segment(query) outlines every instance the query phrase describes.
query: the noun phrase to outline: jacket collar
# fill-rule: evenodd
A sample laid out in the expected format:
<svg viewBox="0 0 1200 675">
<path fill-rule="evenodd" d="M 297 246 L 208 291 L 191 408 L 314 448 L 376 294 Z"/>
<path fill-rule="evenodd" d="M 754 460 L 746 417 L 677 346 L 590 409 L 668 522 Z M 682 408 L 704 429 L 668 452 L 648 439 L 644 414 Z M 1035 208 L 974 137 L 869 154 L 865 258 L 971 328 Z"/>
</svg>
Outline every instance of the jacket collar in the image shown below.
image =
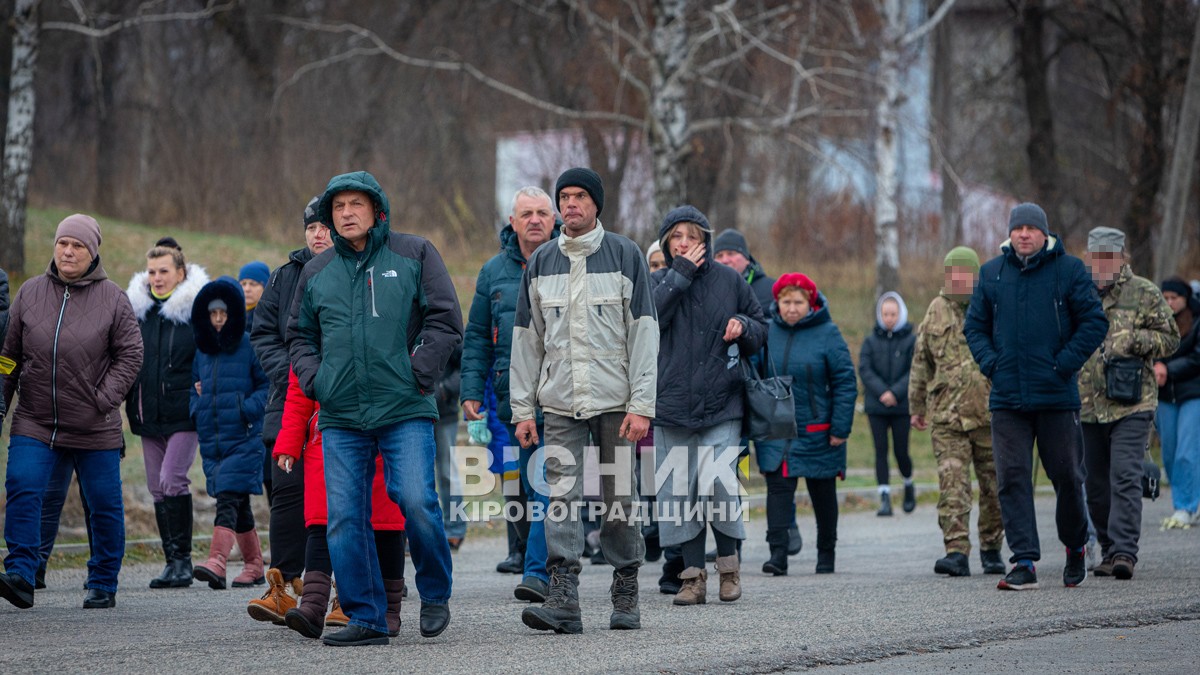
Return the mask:
<svg viewBox="0 0 1200 675">
<path fill-rule="evenodd" d="M 570 237 L 564 233 L 556 239 L 561 252 L 569 257 L 588 257 L 599 249 L 605 233 L 601 221 L 597 218 L 595 228 L 585 234 L 578 237 Z"/>
</svg>

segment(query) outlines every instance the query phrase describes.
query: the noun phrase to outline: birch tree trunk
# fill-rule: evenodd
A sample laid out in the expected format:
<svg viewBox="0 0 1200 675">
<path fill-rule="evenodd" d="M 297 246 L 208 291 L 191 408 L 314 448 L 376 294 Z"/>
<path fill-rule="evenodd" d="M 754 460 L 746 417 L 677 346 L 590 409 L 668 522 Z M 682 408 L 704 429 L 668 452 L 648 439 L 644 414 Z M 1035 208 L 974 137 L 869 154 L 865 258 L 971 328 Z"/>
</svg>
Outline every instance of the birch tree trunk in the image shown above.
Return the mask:
<svg viewBox="0 0 1200 675">
<path fill-rule="evenodd" d="M 1187 205 L 1194 173 L 1195 160 L 1200 134 L 1200 16 L 1199 14 L 1193 39 L 1183 101 L 1179 118 L 1177 137 L 1173 148 L 1166 195 L 1164 201 L 1164 216 L 1156 252 L 1153 280 L 1158 281 L 1177 273 L 1179 261 L 1185 243 L 1183 222 L 1187 214 Z"/>
<path fill-rule="evenodd" d="M 35 112 L 35 80 L 38 51 L 38 24 L 37 11 L 40 0 L 16 0 L 11 23 L 13 30 L 13 44 L 7 124 L 3 157 L 2 183 L 0 197 L 0 267 L 23 277 L 25 272 L 24 247 L 28 183 L 33 153 L 33 127 Z"/>
<path fill-rule="evenodd" d="M 880 79 L 883 91 L 876 107 L 876 139 L 875 143 L 876 181 L 874 224 L 876 243 L 876 296 L 888 290 L 897 290 L 899 282 L 899 251 L 897 194 L 898 190 L 897 168 L 898 162 L 898 110 L 900 103 L 900 40 L 904 31 L 904 23 L 899 0 L 882 0 L 883 38 L 880 54 Z"/>
<path fill-rule="evenodd" d="M 682 168 L 688 149 L 686 145 L 688 122 L 685 87 L 682 78 L 688 54 L 688 34 L 685 20 L 686 0 L 656 0 L 654 4 L 655 23 L 651 37 L 653 59 L 651 83 L 649 141 L 653 159 L 655 206 L 660 217 L 685 200 L 685 185 Z"/>
</svg>

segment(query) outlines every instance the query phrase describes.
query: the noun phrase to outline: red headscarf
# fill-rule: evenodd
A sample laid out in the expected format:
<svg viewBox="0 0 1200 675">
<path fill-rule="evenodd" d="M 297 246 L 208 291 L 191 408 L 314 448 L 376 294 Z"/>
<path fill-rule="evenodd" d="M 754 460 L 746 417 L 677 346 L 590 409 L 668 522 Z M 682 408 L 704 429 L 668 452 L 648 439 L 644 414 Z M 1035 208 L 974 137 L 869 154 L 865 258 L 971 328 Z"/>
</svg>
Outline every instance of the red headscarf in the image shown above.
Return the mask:
<svg viewBox="0 0 1200 675">
<path fill-rule="evenodd" d="M 773 297 L 778 300 L 781 291 L 788 287 L 797 287 L 803 289 L 808 293 L 810 305 L 815 309 L 819 307 L 818 292 L 815 283 L 806 275 L 802 273 L 788 273 L 782 275 L 777 279 L 772 288 Z"/>
</svg>

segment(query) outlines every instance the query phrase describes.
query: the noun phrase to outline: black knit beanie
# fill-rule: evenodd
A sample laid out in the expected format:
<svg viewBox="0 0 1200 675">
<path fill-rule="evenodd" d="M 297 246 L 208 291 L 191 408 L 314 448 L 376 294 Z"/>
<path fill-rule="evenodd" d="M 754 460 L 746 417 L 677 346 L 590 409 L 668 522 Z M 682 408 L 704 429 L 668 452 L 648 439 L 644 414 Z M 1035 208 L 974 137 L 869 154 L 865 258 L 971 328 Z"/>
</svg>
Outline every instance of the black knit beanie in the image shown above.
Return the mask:
<svg viewBox="0 0 1200 675">
<path fill-rule="evenodd" d="M 1190 286 L 1181 277 L 1173 277 L 1163 281 L 1160 285 L 1161 291 L 1166 292 L 1172 292 L 1184 298 L 1188 298 L 1192 297 L 1192 291 Z"/>
<path fill-rule="evenodd" d="M 749 260 L 751 257 L 745 237 L 740 232 L 735 229 L 726 229 L 719 234 L 715 239 L 713 245 L 713 253 L 716 254 L 722 251 L 734 251 L 741 254 Z"/>
<path fill-rule="evenodd" d="M 1036 204 L 1032 203 L 1022 203 L 1012 209 L 1008 229 L 1009 232 L 1023 225 L 1029 225 L 1041 231 L 1044 235 L 1049 236 L 1048 221 L 1046 214 L 1042 208 Z"/>
<path fill-rule="evenodd" d="M 305 230 L 311 224 L 317 222 L 321 222 L 318 211 L 318 208 L 322 195 L 317 195 L 311 199 L 305 208 L 303 218 L 303 223 Z"/>
<path fill-rule="evenodd" d="M 561 174 L 556 183 L 555 192 L 555 205 L 557 206 L 560 193 L 565 187 L 580 187 L 587 192 L 597 207 L 597 216 L 602 212 L 604 200 L 604 191 L 602 181 L 599 175 L 591 169 L 577 167 L 568 170 Z"/>
</svg>

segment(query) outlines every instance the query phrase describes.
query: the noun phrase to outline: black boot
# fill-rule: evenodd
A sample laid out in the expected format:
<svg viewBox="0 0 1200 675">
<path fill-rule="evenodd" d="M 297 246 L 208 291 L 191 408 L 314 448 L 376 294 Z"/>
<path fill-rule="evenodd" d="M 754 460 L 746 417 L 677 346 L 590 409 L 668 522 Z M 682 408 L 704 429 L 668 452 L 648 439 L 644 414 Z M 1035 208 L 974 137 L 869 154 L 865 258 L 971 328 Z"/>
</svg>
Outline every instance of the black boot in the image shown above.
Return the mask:
<svg viewBox="0 0 1200 675">
<path fill-rule="evenodd" d="M 890 496 L 890 492 L 882 492 L 880 495 L 880 507 L 877 512 L 877 516 L 886 517 L 893 515 L 893 511 Z"/>
<path fill-rule="evenodd" d="M 904 495 L 902 505 L 903 511 L 906 513 L 910 513 L 916 508 L 915 486 L 911 483 L 906 483 L 904 487 Z"/>
<path fill-rule="evenodd" d="M 797 524 L 793 523 L 788 530 L 788 534 L 787 555 L 792 556 L 799 554 L 802 549 L 803 541 Z M 740 546 L 739 551 L 740 554 Z"/>
<path fill-rule="evenodd" d="M 154 502 L 154 508 L 157 526 L 159 531 L 165 560 L 165 565 L 161 574 L 149 582 L 149 587 L 153 589 L 168 588 L 172 586 L 175 572 L 173 562 L 176 556 L 175 551 L 175 538 L 172 531 L 172 523 L 169 514 L 169 508 L 164 500 L 160 502 Z"/>
<path fill-rule="evenodd" d="M 685 569 L 681 548 L 677 546 L 668 546 L 663 549 L 664 555 L 664 561 L 659 582 L 659 589 L 661 593 L 671 595 L 678 593 L 681 587 L 681 582 L 678 575 Z"/>
<path fill-rule="evenodd" d="M 943 574 L 953 577 L 965 577 L 970 576 L 969 564 L 967 556 L 960 552 L 953 552 L 940 559 L 935 562 L 934 572 L 937 574 Z"/>
<path fill-rule="evenodd" d="M 578 578 L 576 574 L 567 573 L 556 567 L 550 571 L 551 580 L 550 589 L 545 602 L 541 607 L 529 607 L 522 611 L 522 620 L 525 625 L 536 630 L 552 630 L 558 633 L 569 634 L 579 634 L 583 632 L 581 612 L 578 597 Z"/>
<path fill-rule="evenodd" d="M 1000 550 L 980 550 L 980 557 L 984 574 L 1005 574 L 1005 565 L 1001 559 Z"/>
<path fill-rule="evenodd" d="M 174 552 L 172 561 L 173 579 L 170 587 L 177 588 L 190 587 L 193 581 L 192 548 L 193 507 L 191 493 L 164 498 L 174 543 Z"/>
<path fill-rule="evenodd" d="M 820 574 L 830 574 L 834 573 L 835 561 L 835 551 L 833 548 L 824 550 L 818 550 L 818 556 L 815 573 Z"/>
<path fill-rule="evenodd" d="M 788 530 L 781 528 L 768 529 L 767 539 L 770 549 L 770 559 L 763 564 L 762 569 L 763 573 L 775 576 L 785 576 L 788 572 Z"/>
</svg>

